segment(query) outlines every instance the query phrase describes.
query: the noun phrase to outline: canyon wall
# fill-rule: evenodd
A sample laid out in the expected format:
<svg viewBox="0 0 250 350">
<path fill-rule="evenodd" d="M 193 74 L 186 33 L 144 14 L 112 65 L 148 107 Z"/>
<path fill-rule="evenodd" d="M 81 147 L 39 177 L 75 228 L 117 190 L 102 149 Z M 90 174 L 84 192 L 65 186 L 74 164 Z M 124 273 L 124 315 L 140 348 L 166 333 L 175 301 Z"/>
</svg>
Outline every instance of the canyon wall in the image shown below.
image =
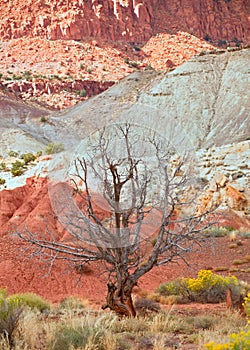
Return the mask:
<svg viewBox="0 0 250 350">
<path fill-rule="evenodd" d="M 167 31 L 174 32 L 179 30 L 188 32 L 202 38 L 206 37 L 215 40 L 233 40 L 249 42 L 249 20 L 250 6 L 248 0 L 143 0 L 52 0 L 2 0 L 0 12 L 0 39 L 5 40 L 26 36 L 32 37 L 38 36 L 50 39 L 67 39 L 80 40 L 90 37 L 99 38 L 103 40 L 115 40 L 135 42 L 143 42 L 147 40 L 154 34 Z"/>
</svg>

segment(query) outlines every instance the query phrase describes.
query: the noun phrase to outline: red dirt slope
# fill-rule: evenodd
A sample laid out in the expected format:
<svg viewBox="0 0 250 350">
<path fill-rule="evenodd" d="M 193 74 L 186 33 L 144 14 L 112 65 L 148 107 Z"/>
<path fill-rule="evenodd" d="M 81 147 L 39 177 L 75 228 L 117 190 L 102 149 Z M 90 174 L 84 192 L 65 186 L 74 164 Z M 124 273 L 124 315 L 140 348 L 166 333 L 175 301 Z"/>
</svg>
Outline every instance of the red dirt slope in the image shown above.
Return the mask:
<svg viewBox="0 0 250 350">
<path fill-rule="evenodd" d="M 38 231 L 46 218 L 46 223 L 60 232 L 61 226 L 51 212 L 51 208 L 48 196 L 46 179 L 29 179 L 26 186 L 10 191 L 0 191 L 1 228 L 0 247 L 0 287 L 7 287 L 10 293 L 17 292 L 32 291 L 38 293 L 56 303 L 68 295 L 79 295 L 90 300 L 92 304 L 100 305 L 105 299 L 107 276 L 102 274 L 102 266 L 97 264 L 91 265 L 83 271 L 78 271 L 61 261 L 57 261 L 51 270 L 39 256 L 31 255 L 32 249 L 27 251 L 27 245 L 10 232 L 14 222 L 26 220 L 34 231 Z M 239 237 L 241 241 L 234 249 L 230 249 L 230 241 L 228 237 L 221 237 L 208 242 L 198 251 L 187 258 L 193 264 L 189 268 L 182 262 L 162 267 L 156 268 L 141 279 L 137 291 L 143 290 L 152 291 L 162 283 L 180 276 L 195 276 L 200 269 L 214 269 L 223 267 L 236 270 L 232 273 L 250 284 L 250 262 L 249 258 L 250 244 L 250 239 L 246 237 Z M 228 214 L 224 224 L 239 227 L 245 223 L 242 219 Z M 244 264 L 238 266 L 234 265 L 234 260 L 244 260 Z M 222 273 L 227 274 L 229 270 Z"/>
</svg>

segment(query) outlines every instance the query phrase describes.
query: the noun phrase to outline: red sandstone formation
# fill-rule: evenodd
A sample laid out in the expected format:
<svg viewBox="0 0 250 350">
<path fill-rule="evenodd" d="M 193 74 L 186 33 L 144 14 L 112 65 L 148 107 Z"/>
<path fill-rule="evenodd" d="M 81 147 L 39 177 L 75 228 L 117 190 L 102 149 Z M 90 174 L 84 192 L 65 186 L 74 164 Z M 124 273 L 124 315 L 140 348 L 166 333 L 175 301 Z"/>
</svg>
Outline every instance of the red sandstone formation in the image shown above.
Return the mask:
<svg viewBox="0 0 250 350">
<path fill-rule="evenodd" d="M 48 1 L 42 0 L 4 0 L 1 1 L 0 38 L 7 40 L 25 36 L 34 37 L 38 36 L 50 39 L 65 39 L 82 40 L 87 37 L 134 42 L 143 42 L 156 33 L 170 31 L 175 32 L 179 30 L 185 31 L 200 37 L 208 36 L 215 40 L 231 40 L 235 38 L 245 42 L 249 40 L 249 23 L 248 19 L 249 7 L 249 0 L 236 0 L 232 1 L 218 0 L 206 0 L 202 1 L 194 0 L 150 0 L 146 1 L 138 0 L 110 0 L 100 1 L 94 0 L 90 1 L 78 0 L 52 0 Z"/>
</svg>

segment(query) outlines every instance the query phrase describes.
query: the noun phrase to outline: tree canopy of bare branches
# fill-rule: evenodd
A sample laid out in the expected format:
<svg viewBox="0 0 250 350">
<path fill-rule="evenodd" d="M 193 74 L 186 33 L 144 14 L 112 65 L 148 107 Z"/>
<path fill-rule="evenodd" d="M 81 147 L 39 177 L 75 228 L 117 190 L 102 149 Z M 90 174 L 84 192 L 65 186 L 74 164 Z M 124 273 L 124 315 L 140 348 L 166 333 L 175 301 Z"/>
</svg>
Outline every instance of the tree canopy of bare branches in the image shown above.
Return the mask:
<svg viewBox="0 0 250 350">
<path fill-rule="evenodd" d="M 42 237 L 27 229 L 18 232 L 19 237 L 37 247 L 41 254 L 48 254 L 53 259 L 66 259 L 73 264 L 82 265 L 96 261 L 103 262 L 108 275 L 109 282 L 106 306 L 118 313 L 126 315 L 135 315 L 131 294 L 139 279 L 154 267 L 173 262 L 179 259 L 186 259 L 188 253 L 193 251 L 194 247 L 201 242 L 201 232 L 208 224 L 205 219 L 206 213 L 198 214 L 194 199 L 187 190 L 192 168 L 192 160 L 185 155 L 177 155 L 170 143 L 152 130 L 142 129 L 129 123 L 114 125 L 90 136 L 73 160 L 73 173 L 71 177 L 75 191 L 85 203 L 85 209 L 79 208 L 73 195 L 72 186 L 66 183 L 52 184 L 50 190 L 52 205 L 59 220 L 67 232 L 66 239 L 58 239 L 58 234 L 48 229 Z M 99 215 L 101 209 L 105 214 L 105 219 Z"/>
</svg>

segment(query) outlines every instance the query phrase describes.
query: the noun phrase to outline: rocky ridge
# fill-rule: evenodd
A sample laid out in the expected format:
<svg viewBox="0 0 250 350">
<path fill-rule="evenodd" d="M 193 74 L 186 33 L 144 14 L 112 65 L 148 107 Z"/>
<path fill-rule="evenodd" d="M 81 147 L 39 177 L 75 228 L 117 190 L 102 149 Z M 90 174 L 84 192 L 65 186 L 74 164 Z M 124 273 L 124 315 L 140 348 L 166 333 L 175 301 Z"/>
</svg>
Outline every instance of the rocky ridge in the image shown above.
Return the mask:
<svg viewBox="0 0 250 350">
<path fill-rule="evenodd" d="M 202 38 L 208 36 L 215 40 L 234 40 L 245 41 L 249 40 L 249 24 L 248 20 L 249 4 L 247 0 L 236 0 L 232 1 L 218 0 L 214 1 L 180 0 L 170 1 L 150 0 L 146 1 L 138 0 L 107 0 L 103 1 L 63 0 L 33 0 L 27 1 L 3 0 L 1 5 L 0 32 L 0 37 L 5 40 L 27 36 L 47 38 L 53 40 L 61 39 L 74 40 L 81 40 L 87 37 L 101 38 L 115 41 L 120 40 L 125 41 L 144 42 L 149 39 L 152 35 L 160 32 L 171 31 L 175 32 L 181 29 Z"/>
</svg>

